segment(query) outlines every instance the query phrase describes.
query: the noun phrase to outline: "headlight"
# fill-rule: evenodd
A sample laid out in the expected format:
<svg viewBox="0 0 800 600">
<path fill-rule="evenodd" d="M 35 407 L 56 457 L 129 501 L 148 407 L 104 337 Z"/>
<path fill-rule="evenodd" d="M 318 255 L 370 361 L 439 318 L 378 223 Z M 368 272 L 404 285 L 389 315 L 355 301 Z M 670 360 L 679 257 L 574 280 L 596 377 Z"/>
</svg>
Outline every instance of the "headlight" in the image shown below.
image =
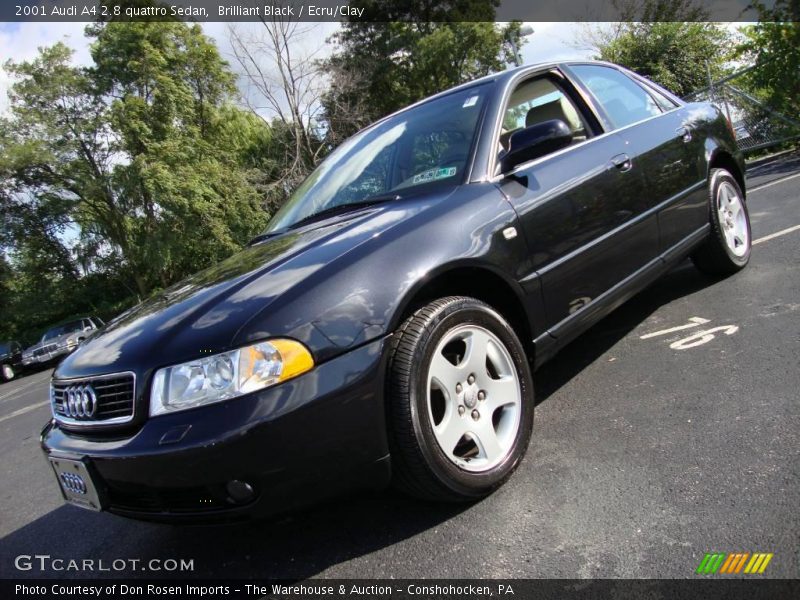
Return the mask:
<svg viewBox="0 0 800 600">
<path fill-rule="evenodd" d="M 154 375 L 150 399 L 150 415 L 154 416 L 196 407 L 229 399 L 259 390 L 293 378 L 312 369 L 314 365 L 312 356 L 302 344 L 293 340 L 277 339 L 249 346 L 158 370 Z"/>
</svg>

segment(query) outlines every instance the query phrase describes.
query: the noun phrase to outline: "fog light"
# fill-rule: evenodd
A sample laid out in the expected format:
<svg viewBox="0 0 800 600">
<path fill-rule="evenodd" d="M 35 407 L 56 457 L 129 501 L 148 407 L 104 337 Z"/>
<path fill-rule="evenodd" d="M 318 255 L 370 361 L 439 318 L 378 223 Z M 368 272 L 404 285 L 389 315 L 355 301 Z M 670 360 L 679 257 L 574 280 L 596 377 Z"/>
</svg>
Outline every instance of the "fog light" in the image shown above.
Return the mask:
<svg viewBox="0 0 800 600">
<path fill-rule="evenodd" d="M 238 503 L 244 503 L 252 500 L 255 494 L 252 486 L 245 482 L 237 480 L 228 481 L 226 488 L 231 499 Z"/>
</svg>

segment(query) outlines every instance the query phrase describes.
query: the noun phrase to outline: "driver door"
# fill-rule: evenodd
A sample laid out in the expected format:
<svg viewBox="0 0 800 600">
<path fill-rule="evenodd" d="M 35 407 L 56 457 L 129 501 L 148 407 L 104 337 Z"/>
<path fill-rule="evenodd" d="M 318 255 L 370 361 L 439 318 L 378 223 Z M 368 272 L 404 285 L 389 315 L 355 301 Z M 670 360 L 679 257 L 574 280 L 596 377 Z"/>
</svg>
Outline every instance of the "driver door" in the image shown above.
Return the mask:
<svg viewBox="0 0 800 600">
<path fill-rule="evenodd" d="M 642 175 L 622 138 L 614 133 L 603 135 L 596 120 L 566 81 L 551 74 L 522 81 L 512 93 L 505 108 L 504 132 L 500 135 L 498 153 L 501 158 L 504 152 L 503 139 L 516 128 L 527 127 L 544 120 L 563 119 L 573 132 L 573 140 L 570 146 L 515 167 L 511 172 L 501 175 L 498 185 L 516 209 L 530 253 L 532 272 L 527 278 L 540 278 L 549 333 L 562 345 L 597 315 L 593 307 L 602 307 L 603 296 L 658 255 L 658 227 L 655 216 L 642 218 L 648 208 Z"/>
</svg>

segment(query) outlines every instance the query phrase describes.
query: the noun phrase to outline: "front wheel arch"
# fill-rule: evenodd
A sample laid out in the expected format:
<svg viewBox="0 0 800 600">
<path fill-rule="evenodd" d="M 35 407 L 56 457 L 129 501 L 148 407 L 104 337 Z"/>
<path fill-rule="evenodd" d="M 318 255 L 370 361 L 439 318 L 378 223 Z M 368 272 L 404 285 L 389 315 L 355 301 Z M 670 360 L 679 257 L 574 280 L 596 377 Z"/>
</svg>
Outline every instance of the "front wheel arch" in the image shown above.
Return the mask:
<svg viewBox="0 0 800 600">
<path fill-rule="evenodd" d="M 413 287 L 399 305 L 389 330 L 396 331 L 401 324 L 418 309 L 436 299 L 451 296 L 466 296 L 482 301 L 491 307 L 510 323 L 517 332 L 529 362 L 533 364 L 535 356 L 534 340 L 538 328 L 534 318 L 525 307 L 524 292 L 516 282 L 509 282 L 506 278 L 487 267 L 474 265 L 452 265 L 440 269 L 428 276 L 426 280 Z"/>
</svg>

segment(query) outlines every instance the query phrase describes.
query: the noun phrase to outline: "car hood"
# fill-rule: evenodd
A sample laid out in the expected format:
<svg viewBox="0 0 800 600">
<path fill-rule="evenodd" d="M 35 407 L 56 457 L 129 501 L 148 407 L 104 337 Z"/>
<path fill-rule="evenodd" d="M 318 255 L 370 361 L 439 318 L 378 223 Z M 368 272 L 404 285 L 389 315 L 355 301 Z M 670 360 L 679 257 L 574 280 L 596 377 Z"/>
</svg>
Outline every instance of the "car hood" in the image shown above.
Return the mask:
<svg viewBox="0 0 800 600">
<path fill-rule="evenodd" d="M 107 324 L 104 330 L 86 341 L 57 368 L 56 377 L 74 377 L 130 370 L 136 372 L 173 364 L 237 347 L 237 335 L 254 316 L 267 309 L 277 299 L 365 241 L 417 214 L 450 193 L 444 193 L 421 200 L 404 200 L 375 206 L 282 233 L 247 248 L 221 262 L 190 277 L 129 310 Z M 297 328 L 307 325 L 298 314 Z M 262 337 L 274 336 L 276 332 L 266 331 Z M 297 338 L 309 343 L 301 334 Z"/>
</svg>

